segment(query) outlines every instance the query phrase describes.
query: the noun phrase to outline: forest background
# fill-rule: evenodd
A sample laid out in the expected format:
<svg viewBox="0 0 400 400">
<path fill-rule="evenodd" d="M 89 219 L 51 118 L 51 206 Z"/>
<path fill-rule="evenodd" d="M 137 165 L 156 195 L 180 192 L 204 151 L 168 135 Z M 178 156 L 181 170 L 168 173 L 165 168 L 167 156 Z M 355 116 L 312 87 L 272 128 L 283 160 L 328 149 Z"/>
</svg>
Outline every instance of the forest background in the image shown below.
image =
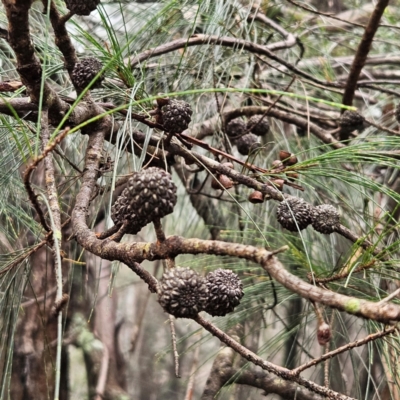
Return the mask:
<svg viewBox="0 0 400 400">
<path fill-rule="evenodd" d="M 202 0 L 140 1 L 2 0 L 0 11 L 0 183 L 0 399 L 262 399 L 400 399 L 399 342 L 399 241 L 400 71 L 400 5 L 395 1 Z M 143 195 L 148 190 L 166 198 L 144 211 Z"/>
</svg>

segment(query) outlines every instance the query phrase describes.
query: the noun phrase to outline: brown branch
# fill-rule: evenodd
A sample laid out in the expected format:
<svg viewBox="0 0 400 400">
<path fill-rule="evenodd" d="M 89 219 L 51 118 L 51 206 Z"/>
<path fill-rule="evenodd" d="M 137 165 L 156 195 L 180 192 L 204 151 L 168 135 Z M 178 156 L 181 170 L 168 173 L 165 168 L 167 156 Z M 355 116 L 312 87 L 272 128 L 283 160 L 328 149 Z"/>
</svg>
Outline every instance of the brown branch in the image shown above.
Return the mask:
<svg viewBox="0 0 400 400">
<path fill-rule="evenodd" d="M 45 180 L 47 195 L 50 207 L 50 211 L 52 215 L 55 226 L 58 232 L 53 232 L 56 236 L 61 235 L 61 215 L 57 190 L 57 186 L 55 180 L 55 169 L 51 152 L 57 144 L 59 144 L 68 133 L 69 129 L 65 129 L 57 138 L 53 143 L 49 142 L 50 137 L 48 119 L 48 114 L 47 110 L 42 110 L 41 129 L 41 134 L 42 152 L 46 154 L 44 158 Z"/>
<path fill-rule="evenodd" d="M 351 297 L 313 286 L 287 271 L 281 263 L 267 250 L 250 246 L 229 243 L 218 241 L 210 241 L 198 239 L 187 239 L 176 236 L 169 236 L 164 243 L 142 243 L 138 242 L 130 243 L 118 243 L 108 240 L 100 241 L 88 228 L 85 222 L 78 217 L 75 210 L 73 217 L 73 225 L 77 241 L 87 250 L 105 259 L 114 260 L 119 260 L 129 266 L 135 261 L 140 262 L 144 260 L 152 260 L 173 258 L 181 254 L 210 254 L 222 256 L 228 255 L 249 260 L 259 264 L 274 279 L 288 289 L 302 297 L 351 314 L 386 323 L 400 320 L 400 306 L 394 303 L 380 304 L 355 297 Z"/>
<path fill-rule="evenodd" d="M 169 322 L 171 334 L 172 350 L 173 348 L 174 369 L 176 378 L 180 378 L 181 377 L 179 371 L 179 354 L 177 348 L 176 332 L 174 322 L 174 317 L 171 315 L 169 315 Z"/>
<path fill-rule="evenodd" d="M 96 233 L 96 236 L 97 238 L 102 240 L 108 238 L 113 235 L 117 233 L 121 227 L 120 225 L 115 225 L 103 232 Z"/>
<path fill-rule="evenodd" d="M 360 43 L 358 47 L 351 66 L 342 100 L 342 104 L 351 106 L 353 102 L 354 94 L 359 76 L 364 66 L 373 41 L 374 36 L 379 26 L 379 23 L 384 11 L 390 0 L 378 0 L 374 10 L 369 20 Z M 349 136 L 348 132 L 341 132 L 340 140 L 347 140 Z"/>
<path fill-rule="evenodd" d="M 274 374 L 287 381 L 295 382 L 311 391 L 321 395 L 322 396 L 337 400 L 350 400 L 351 398 L 324 387 L 318 385 L 299 376 L 292 375 L 290 370 L 276 365 L 264 360 L 254 353 L 229 336 L 214 325 L 204 319 L 198 314 L 194 319 L 196 322 L 236 352 L 249 361 L 265 370 Z"/>
<path fill-rule="evenodd" d="M 37 196 L 31 186 L 30 181 L 30 177 L 32 173 L 37 167 L 40 162 L 62 141 L 69 132 L 69 128 L 67 128 L 59 134 L 52 143 L 46 145 L 44 149 L 42 154 L 37 157 L 26 169 L 23 175 L 23 179 L 25 188 L 28 194 L 30 200 L 33 206 L 38 214 L 40 221 L 42 225 L 46 231 L 50 232 L 50 229 L 47 223 L 40 205 L 37 199 Z"/>
<path fill-rule="evenodd" d="M 184 158 L 188 164 L 193 163 L 205 168 L 214 174 L 221 174 L 226 175 L 238 183 L 262 192 L 267 199 L 273 199 L 279 201 L 284 200 L 284 195 L 274 187 L 267 183 L 265 184 L 249 176 L 244 175 L 227 166 L 200 154 L 189 150 L 179 144 L 177 140 L 172 140 L 167 149 L 171 154 L 178 155 Z M 354 243 L 358 243 L 363 249 L 370 249 L 373 247 L 371 242 L 364 238 L 358 236 L 342 225 L 339 225 L 335 231 Z M 238 110 L 242 113 L 239 115 L 253 115 L 265 111 L 268 107 L 243 107 Z M 143 143 L 145 139 L 145 133 L 138 131 L 132 131 L 132 138 L 138 142 Z M 159 140 L 154 134 L 150 139 L 149 144 L 156 146 Z M 378 248 L 373 248 L 373 254 L 377 255 L 381 255 L 382 250 Z M 339 147 L 343 146 L 340 142 L 335 142 Z M 308 122 L 302 121 L 306 124 Z"/>
<path fill-rule="evenodd" d="M 308 391 L 297 384 L 290 381 L 282 381 L 282 379 L 271 373 L 263 371 L 247 370 L 235 368 L 233 364 L 236 353 L 231 347 L 224 347 L 218 353 L 215 359 L 207 380 L 205 388 L 202 395 L 201 400 L 214 400 L 223 386 L 230 384 L 238 384 L 247 385 L 261 389 L 267 394 L 273 393 L 279 395 L 286 400 L 322 400 L 323 397 L 315 393 Z M 227 333 L 239 343 L 239 338 L 235 333 L 235 327 Z"/>
<path fill-rule="evenodd" d="M 287 31 L 280 25 L 276 22 L 267 17 L 266 15 L 259 11 L 254 14 L 248 16 L 249 21 L 255 20 L 261 22 L 266 25 L 278 32 L 282 36 L 286 39 L 285 40 L 278 42 L 273 43 L 266 46 L 270 51 L 276 51 L 289 48 L 294 46 L 300 43 L 297 37 Z"/>
<path fill-rule="evenodd" d="M 159 219 L 157 219 L 153 221 L 153 223 L 157 239 L 160 242 L 164 242 L 166 238 L 165 234 L 162 227 L 161 220 Z"/>
<path fill-rule="evenodd" d="M 375 123 L 373 121 L 366 119 L 365 118 L 366 123 L 372 126 L 373 126 L 379 130 L 386 132 L 392 135 L 399 136 L 400 136 L 400 131 L 398 130 L 396 131 Z"/>
<path fill-rule="evenodd" d="M 148 59 L 184 48 L 200 45 L 218 45 L 228 47 L 235 49 L 243 49 L 252 53 L 263 55 L 279 63 L 297 75 L 328 87 L 333 87 L 340 88 L 344 85 L 333 82 L 322 81 L 307 73 L 299 69 L 292 64 L 279 57 L 266 46 L 259 45 L 255 43 L 235 38 L 197 34 L 187 38 L 183 38 L 175 40 L 154 48 L 145 51 L 134 57 L 129 60 L 129 65 L 133 68 L 142 63 Z"/>
<path fill-rule="evenodd" d="M 377 247 L 373 246 L 373 245 L 368 239 L 361 237 L 359 237 L 343 225 L 339 224 L 340 225 L 336 226 L 335 231 L 344 237 L 355 243 L 357 242 L 360 246 L 366 250 L 368 249 L 372 249 L 372 254 L 377 255 L 382 255 L 383 250 Z"/>
<path fill-rule="evenodd" d="M 226 175 L 233 180 L 250 188 L 260 191 L 269 199 L 273 199 L 278 201 L 282 201 L 284 196 L 281 192 L 268 184 L 264 184 L 253 178 L 242 174 L 218 162 L 200 154 L 188 150 L 175 141 L 173 140 L 167 149 L 172 154 L 179 155 L 185 159 L 187 163 L 195 163 L 202 167 L 204 167 L 214 174 L 221 174 Z M 350 240 L 354 243 L 359 242 L 359 245 L 365 249 L 368 249 L 372 247 L 372 243 L 365 239 L 359 237 L 340 224 L 335 231 Z M 257 114 L 260 110 L 267 109 L 262 107 L 244 107 L 238 110 L 240 110 L 251 115 Z M 141 143 L 143 143 L 145 139 L 145 134 L 139 131 L 133 131 L 132 134 L 133 139 Z M 159 140 L 154 134 L 148 144 L 156 146 Z M 373 254 L 380 254 L 381 250 L 377 248 L 373 250 Z M 335 142 L 341 147 L 341 143 Z"/>
<path fill-rule="evenodd" d="M 201 400 L 211 400 L 215 399 L 221 388 L 227 384 L 234 374 L 233 364 L 236 353 L 232 348 L 228 346 L 220 349 L 217 356 L 214 359 L 213 364 L 207 379 L 205 388 L 201 397 Z M 237 324 L 230 329 L 227 333 L 235 340 L 240 343 L 240 336 L 244 335 L 243 325 Z"/>
<path fill-rule="evenodd" d="M 2 113 L 14 117 L 17 115 L 18 117 L 28 121 L 37 122 L 39 108 L 37 104 L 33 103 L 31 99 L 27 97 L 28 98 L 0 99 L 0 113 Z M 87 102 L 81 101 L 79 104 L 75 105 L 68 119 L 63 126 L 75 126 L 105 111 L 100 108 L 100 107 Z M 54 126 L 58 125 L 64 117 L 69 108 L 69 104 L 65 102 L 65 110 L 59 110 L 53 108 L 55 107 L 49 109 L 49 123 Z M 115 124 L 117 128 L 120 125 Z"/>
<path fill-rule="evenodd" d="M 62 53 L 64 57 L 64 64 L 70 76 L 70 78 L 75 64 L 78 60 L 75 50 L 67 30 L 65 26 L 66 20 L 60 15 L 54 2 L 51 0 L 50 9 L 50 20 L 54 31 L 55 39 L 55 43 Z M 43 2 L 46 3 L 46 0 Z"/>
<path fill-rule="evenodd" d="M 358 340 L 354 341 L 332 351 L 328 352 L 324 354 L 320 357 L 316 359 L 310 361 L 292 370 L 291 373 L 294 375 L 298 375 L 305 370 L 320 363 L 324 361 L 332 358 L 339 354 L 340 354 L 356 347 L 359 347 L 367 343 L 383 337 L 395 332 L 398 329 L 396 325 L 385 330 L 369 335 L 363 339 Z"/>
<path fill-rule="evenodd" d="M 17 62 L 17 71 L 21 78 L 22 83 L 27 87 L 27 90 L 32 102 L 36 104 L 40 104 L 40 98 L 42 91 L 42 68 L 39 60 L 35 53 L 34 47 L 30 35 L 29 12 L 32 2 L 31 0 L 2 0 L 3 4 L 5 8 L 8 22 L 8 31 L 9 43 L 14 51 Z M 68 105 L 60 99 L 56 92 L 46 83 L 43 85 L 43 104 L 51 113 L 55 113 L 61 118 L 68 109 Z"/>
<path fill-rule="evenodd" d="M 2 98 L 0 101 L 0 113 L 14 117 L 22 118 L 29 121 L 37 122 L 38 114 L 37 112 L 39 107 L 31 102 L 30 98 L 18 98 L 10 99 Z"/>
</svg>

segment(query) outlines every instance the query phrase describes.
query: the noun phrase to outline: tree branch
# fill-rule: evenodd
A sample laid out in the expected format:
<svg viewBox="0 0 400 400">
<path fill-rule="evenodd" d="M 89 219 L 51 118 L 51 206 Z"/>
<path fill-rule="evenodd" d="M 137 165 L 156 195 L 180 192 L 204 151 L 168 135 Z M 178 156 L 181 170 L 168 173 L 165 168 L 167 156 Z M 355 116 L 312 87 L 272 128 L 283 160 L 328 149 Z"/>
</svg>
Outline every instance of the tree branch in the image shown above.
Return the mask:
<svg viewBox="0 0 400 400">
<path fill-rule="evenodd" d="M 352 105 L 354 94 L 357 87 L 357 82 L 362 69 L 364 66 L 375 34 L 379 26 L 379 23 L 384 11 L 390 0 L 378 0 L 374 10 L 369 20 L 360 43 L 358 47 L 348 76 L 344 94 L 341 102 L 345 105 Z M 347 140 L 349 133 L 343 131 L 341 134 L 341 140 Z"/>
<path fill-rule="evenodd" d="M 322 396 L 337 400 L 356 400 L 336 392 L 328 388 L 320 386 L 299 376 L 292 375 L 290 370 L 276 365 L 264 360 L 243 346 L 238 342 L 226 334 L 214 325 L 204 319 L 198 314 L 194 319 L 197 323 L 210 332 L 214 336 L 238 353 L 244 358 L 265 370 L 274 374 L 287 381 L 295 382 L 304 387 Z"/>
</svg>

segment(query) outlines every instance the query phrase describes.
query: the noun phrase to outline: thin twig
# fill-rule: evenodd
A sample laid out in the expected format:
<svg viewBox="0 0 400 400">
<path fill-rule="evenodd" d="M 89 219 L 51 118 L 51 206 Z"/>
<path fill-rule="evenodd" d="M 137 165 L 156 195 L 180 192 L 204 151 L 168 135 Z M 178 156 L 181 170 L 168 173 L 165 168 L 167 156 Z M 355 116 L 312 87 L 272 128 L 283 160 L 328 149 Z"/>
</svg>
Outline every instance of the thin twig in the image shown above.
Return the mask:
<svg viewBox="0 0 400 400">
<path fill-rule="evenodd" d="M 326 360 L 351 349 L 357 347 L 359 347 L 367 343 L 388 335 L 395 332 L 398 328 L 397 326 L 393 326 L 383 331 L 378 332 L 374 334 L 369 335 L 363 339 L 358 340 L 347 344 L 330 352 L 326 353 L 319 358 L 310 361 L 292 370 L 291 372 L 294 376 L 298 376 L 301 372 Z"/>
<path fill-rule="evenodd" d="M 357 82 L 360 74 L 365 64 L 374 37 L 379 25 L 382 16 L 390 0 L 378 0 L 369 20 L 360 43 L 358 47 L 346 82 L 345 91 L 343 95 L 342 102 L 345 105 L 352 105 L 355 91 L 357 87 Z M 347 140 L 349 134 L 346 130 L 342 130 L 340 140 Z"/>
<path fill-rule="evenodd" d="M 165 233 L 164 233 L 160 219 L 155 219 L 153 222 L 154 227 L 155 229 L 157 240 L 160 242 L 164 242 L 166 239 Z"/>
<path fill-rule="evenodd" d="M 37 200 L 38 195 L 36 195 L 30 183 L 30 177 L 32 173 L 37 167 L 40 162 L 62 141 L 69 132 L 69 128 L 67 127 L 58 135 L 52 143 L 47 143 L 41 155 L 40 155 L 28 166 L 24 172 L 23 177 L 24 185 L 27 192 L 30 200 L 33 206 L 38 214 L 40 221 L 42 225 L 47 232 L 51 231 L 47 223 L 40 205 Z"/>
<path fill-rule="evenodd" d="M 398 288 L 392 293 L 377 303 L 377 305 L 383 305 L 385 304 L 394 298 L 398 296 L 400 292 L 400 288 Z"/>
<path fill-rule="evenodd" d="M 256 365 L 269 372 L 271 372 L 285 380 L 297 382 L 299 384 L 314 392 L 329 398 L 337 400 L 350 400 L 351 398 L 327 388 L 323 387 L 292 373 L 290 370 L 279 366 L 264 360 L 243 346 L 217 327 L 201 317 L 199 314 L 193 319 L 200 325 L 221 341 L 234 350 L 244 358 Z"/>
<path fill-rule="evenodd" d="M 176 334 L 174 323 L 174 317 L 171 315 L 169 315 L 169 321 L 170 325 L 171 337 L 173 351 L 174 361 L 175 371 L 175 375 L 177 378 L 181 378 L 179 371 L 179 354 L 177 349 Z"/>
</svg>

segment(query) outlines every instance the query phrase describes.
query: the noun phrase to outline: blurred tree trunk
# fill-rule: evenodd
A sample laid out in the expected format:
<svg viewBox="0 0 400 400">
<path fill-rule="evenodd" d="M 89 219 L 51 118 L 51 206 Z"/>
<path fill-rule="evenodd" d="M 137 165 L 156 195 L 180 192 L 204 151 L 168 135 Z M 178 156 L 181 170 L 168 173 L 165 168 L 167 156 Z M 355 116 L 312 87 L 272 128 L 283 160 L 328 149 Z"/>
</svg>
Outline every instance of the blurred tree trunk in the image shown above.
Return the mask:
<svg viewBox="0 0 400 400">
<path fill-rule="evenodd" d="M 57 330 L 57 319 L 51 315 L 51 309 L 55 296 L 54 287 L 55 283 L 52 257 L 49 250 L 42 248 L 31 256 L 31 269 L 30 280 L 25 291 L 25 297 L 31 300 L 21 309 L 15 335 L 11 384 L 10 399 L 15 400 L 33 399 L 38 400 L 52 398 L 54 394 L 55 362 Z M 68 357 L 64 350 L 61 375 L 60 400 L 68 400 Z"/>
</svg>

